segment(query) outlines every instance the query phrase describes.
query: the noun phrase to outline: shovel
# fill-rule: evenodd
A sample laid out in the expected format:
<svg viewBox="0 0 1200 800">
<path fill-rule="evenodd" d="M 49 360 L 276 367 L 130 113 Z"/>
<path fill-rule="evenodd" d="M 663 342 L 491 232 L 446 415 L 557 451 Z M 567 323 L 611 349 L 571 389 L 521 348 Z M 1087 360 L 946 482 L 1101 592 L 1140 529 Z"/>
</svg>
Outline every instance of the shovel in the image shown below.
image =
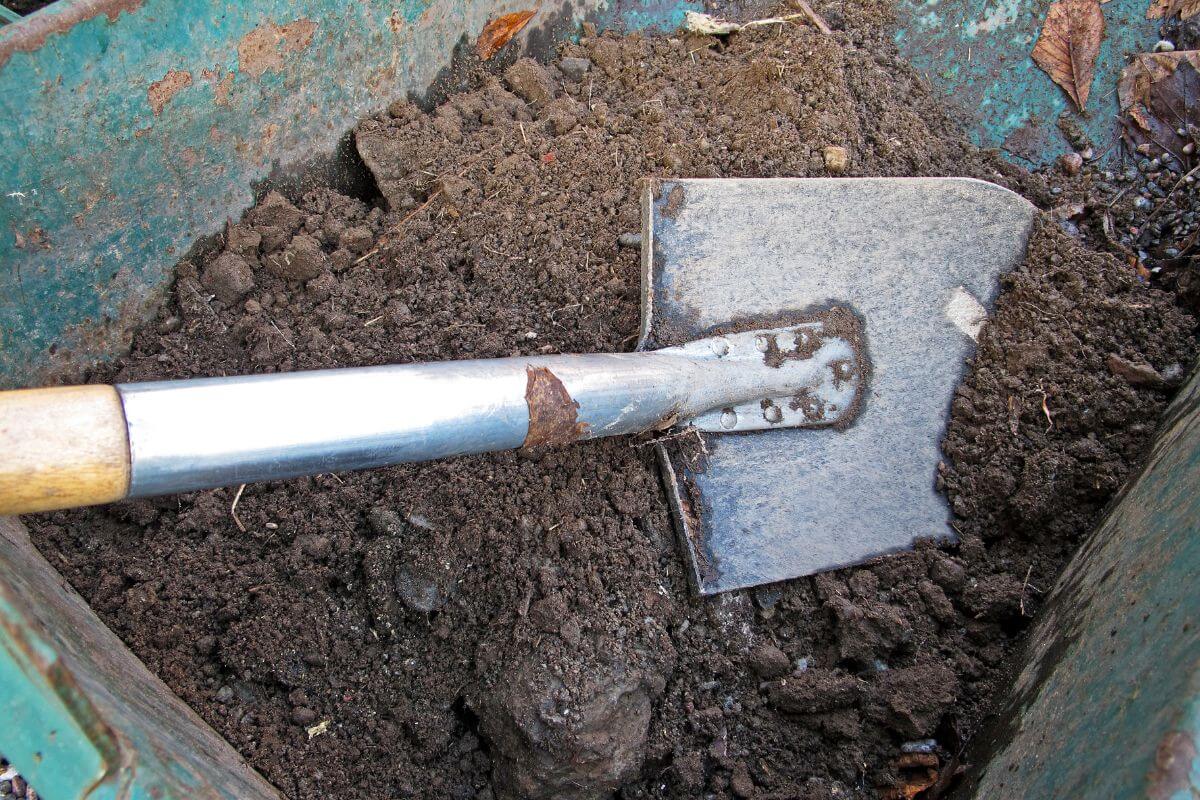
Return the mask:
<svg viewBox="0 0 1200 800">
<path fill-rule="evenodd" d="M 634 353 L 538 356 L 141 383 L 33 389 L 0 393 L 0 514 L 27 513 L 269 480 L 668 429 L 657 444 L 669 500 L 696 591 L 708 594 L 806 575 L 909 547 L 916 538 L 949 536 L 947 506 L 935 489 L 936 467 L 952 394 L 998 287 L 998 276 L 1022 261 L 1035 210 L 1026 200 L 991 183 L 953 179 L 718 179 L 651 182 L 644 196 L 642 318 L 638 348 Z"/>
</svg>

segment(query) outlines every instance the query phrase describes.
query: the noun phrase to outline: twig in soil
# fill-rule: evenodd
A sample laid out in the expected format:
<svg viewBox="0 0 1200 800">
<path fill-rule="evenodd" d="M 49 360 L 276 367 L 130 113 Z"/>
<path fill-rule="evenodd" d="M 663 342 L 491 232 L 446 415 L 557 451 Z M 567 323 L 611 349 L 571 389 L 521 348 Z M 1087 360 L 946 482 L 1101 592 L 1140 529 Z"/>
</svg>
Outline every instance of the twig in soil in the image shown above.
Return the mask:
<svg viewBox="0 0 1200 800">
<path fill-rule="evenodd" d="M 384 315 L 379 315 L 365 322 L 363 327 L 369 327 L 377 323 L 384 318 Z"/>
<path fill-rule="evenodd" d="M 1028 568 L 1022 587 L 1019 606 L 1020 614 L 1022 617 L 1026 616 L 1025 603 L 1025 594 L 1029 584 L 1029 580 L 1032 569 L 1032 562 Z"/>
<path fill-rule="evenodd" d="M 230 513 L 236 525 L 241 532 L 246 532 L 247 528 L 240 519 L 237 513 L 237 507 L 241 497 L 247 484 L 242 483 L 239 487 L 232 502 Z"/>
<path fill-rule="evenodd" d="M 1047 433 L 1054 428 L 1054 424 L 1051 413 L 1048 407 L 1048 396 L 1040 382 L 1038 389 L 1042 397 L 1041 406 L 1043 412 L 1048 422 Z"/>
<path fill-rule="evenodd" d="M 414 216 L 429 206 L 441 193 L 441 189 L 437 189 L 428 197 L 426 201 L 408 214 L 389 232 L 393 234 L 401 228 Z M 365 254 L 355 261 L 356 266 L 379 252 L 380 247 L 390 243 L 390 237 L 381 237 L 381 244 L 377 246 Z"/>
<path fill-rule="evenodd" d="M 629 446 L 639 449 L 652 445 L 664 442 L 678 439 L 696 430 L 695 428 L 689 427 L 689 428 L 662 436 L 658 437 L 642 442 L 634 442 Z"/>
<path fill-rule="evenodd" d="M 521 135 L 523 141 L 526 146 L 528 146 L 529 142 L 524 129 L 523 123 L 519 121 L 519 128 Z"/>
<path fill-rule="evenodd" d="M 268 317 L 269 322 L 279 335 L 282 340 L 290 346 L 293 350 L 297 349 L 294 343 L 289 339 L 283 333 L 274 321 Z"/>
<path fill-rule="evenodd" d="M 806 0 L 792 0 L 793 4 L 802 11 L 809 20 L 820 32 L 826 35 L 831 35 L 833 31 L 821 15 L 814 10 Z"/>
</svg>

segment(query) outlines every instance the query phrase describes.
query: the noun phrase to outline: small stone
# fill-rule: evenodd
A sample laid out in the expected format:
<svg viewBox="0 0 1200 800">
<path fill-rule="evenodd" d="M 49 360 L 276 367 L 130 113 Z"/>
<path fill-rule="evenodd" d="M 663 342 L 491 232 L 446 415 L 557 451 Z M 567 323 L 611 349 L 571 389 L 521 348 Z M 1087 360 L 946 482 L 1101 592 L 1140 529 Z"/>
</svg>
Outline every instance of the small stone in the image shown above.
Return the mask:
<svg viewBox="0 0 1200 800">
<path fill-rule="evenodd" d="M 327 300 L 338 286 L 338 281 L 331 272 L 324 272 L 316 278 L 306 283 L 306 290 L 315 303 L 319 303 Z"/>
<path fill-rule="evenodd" d="M 255 226 L 272 226 L 280 228 L 290 233 L 295 231 L 304 220 L 304 216 L 289 200 L 279 193 L 273 191 L 268 193 L 258 205 L 247 213 L 246 221 Z"/>
<path fill-rule="evenodd" d="M 370 228 L 363 226 L 354 226 L 343 231 L 339 238 L 339 246 L 353 253 L 360 254 L 367 252 L 371 247 L 374 241 L 374 236 Z"/>
<path fill-rule="evenodd" d="M 302 706 L 298 706 L 292 709 L 291 716 L 292 722 L 297 725 L 303 726 L 307 726 L 313 723 L 316 718 L 316 714 L 312 709 Z"/>
<path fill-rule="evenodd" d="M 197 639 L 195 645 L 197 652 L 205 655 L 210 654 L 216 649 L 217 641 L 216 637 L 212 635 L 205 635 Z"/>
<path fill-rule="evenodd" d="M 1153 388 L 1157 389 L 1165 386 L 1166 382 L 1160 373 L 1150 364 L 1143 362 L 1133 362 L 1111 353 L 1107 360 L 1107 366 L 1112 374 L 1123 379 L 1132 386 Z"/>
<path fill-rule="evenodd" d="M 827 171 L 833 174 L 841 174 L 845 173 L 849 165 L 849 153 L 845 147 L 830 145 L 823 148 L 823 155 L 824 161 Z"/>
<path fill-rule="evenodd" d="M 176 332 L 182 328 L 183 322 L 182 318 L 177 315 L 170 315 L 156 326 L 156 331 L 161 335 L 165 335 Z"/>
<path fill-rule="evenodd" d="M 435 183 L 435 190 L 440 192 L 451 202 L 456 202 L 462 199 L 469 193 L 475 189 L 475 184 L 471 181 L 465 178 L 457 176 L 446 176 L 438 179 Z"/>
<path fill-rule="evenodd" d="M 740 798 L 746 799 L 755 797 L 756 787 L 751 777 L 748 769 L 744 763 L 740 762 L 735 765 L 730 778 L 730 787 L 735 795 Z"/>
<path fill-rule="evenodd" d="M 536 331 L 527 331 L 522 337 L 527 340 L 531 340 L 536 339 L 538 335 Z"/>
<path fill-rule="evenodd" d="M 1152 206 L 1151 202 L 1147 197 L 1139 196 L 1134 199 L 1134 206 L 1140 210 L 1149 210 Z"/>
<path fill-rule="evenodd" d="M 1073 152 L 1063 154 L 1059 159 L 1059 166 L 1063 173 L 1069 176 L 1074 176 L 1080 173 L 1084 160 L 1082 155 Z"/>
<path fill-rule="evenodd" d="M 296 538 L 296 543 L 302 553 L 318 561 L 327 559 L 332 553 L 332 542 L 329 536 L 322 534 L 306 534 Z"/>
<path fill-rule="evenodd" d="M 1157 41 L 1153 48 L 1154 52 L 1171 52 L 1175 50 L 1175 44 L 1169 40 L 1164 39 Z"/>
<path fill-rule="evenodd" d="M 944 589 L 952 593 L 961 591 L 966 584 L 967 574 L 965 567 L 947 556 L 939 556 L 930 564 L 929 575 L 932 580 Z"/>
<path fill-rule="evenodd" d="M 248 260 L 257 258 L 259 248 L 262 243 L 262 237 L 259 232 L 243 225 L 229 225 L 226 234 L 226 249 L 239 255 Z"/>
<path fill-rule="evenodd" d="M 577 81 L 582 80 L 586 73 L 591 69 L 592 63 L 588 58 L 567 57 L 560 60 L 558 64 L 559 69 L 565 77 Z"/>
<path fill-rule="evenodd" d="M 763 644 L 751 652 L 749 661 L 751 669 L 759 676 L 768 680 L 786 675 L 791 671 L 791 660 L 777 647 L 770 644 Z"/>
<path fill-rule="evenodd" d="M 548 115 L 547 123 L 552 133 L 556 135 L 564 135 L 574 129 L 578 124 L 578 118 L 573 114 L 557 111 Z"/>
<path fill-rule="evenodd" d="M 905 742 L 901 746 L 902 753 L 934 753 L 937 747 L 937 742 L 934 738 L 914 741 Z"/>
<path fill-rule="evenodd" d="M 232 702 L 235 695 L 233 689 L 227 685 L 223 685 L 218 690 L 216 697 L 217 701 L 223 704 L 228 704 Z"/>
<path fill-rule="evenodd" d="M 622 247 L 631 248 L 641 248 L 642 238 L 641 233 L 628 232 L 621 234 L 618 238 L 618 245 Z"/>
<path fill-rule="evenodd" d="M 327 258 L 318 241 L 308 234 L 298 234 L 292 238 L 290 245 L 282 252 L 273 254 L 264 259 L 264 266 L 269 272 L 284 279 L 306 281 L 314 279 L 323 273 L 327 265 Z"/>
<path fill-rule="evenodd" d="M 531 104 L 544 104 L 553 99 L 555 92 L 555 84 L 546 69 L 531 58 L 525 57 L 520 59 L 505 71 L 504 79 L 510 90 L 520 98 Z"/>
<path fill-rule="evenodd" d="M 329 255 L 328 260 L 331 269 L 336 272 L 342 272 L 354 265 L 356 261 L 354 254 L 344 248 L 339 248 Z"/>
<path fill-rule="evenodd" d="M 447 599 L 434 581 L 405 567 L 399 567 L 395 573 L 394 583 L 397 595 L 403 604 L 412 611 L 429 614 L 444 605 Z"/>
<path fill-rule="evenodd" d="M 231 252 L 224 252 L 206 267 L 201 277 L 201 283 L 220 300 L 227 305 L 232 305 L 243 296 L 254 288 L 255 284 L 252 270 L 243 257 Z"/>
</svg>

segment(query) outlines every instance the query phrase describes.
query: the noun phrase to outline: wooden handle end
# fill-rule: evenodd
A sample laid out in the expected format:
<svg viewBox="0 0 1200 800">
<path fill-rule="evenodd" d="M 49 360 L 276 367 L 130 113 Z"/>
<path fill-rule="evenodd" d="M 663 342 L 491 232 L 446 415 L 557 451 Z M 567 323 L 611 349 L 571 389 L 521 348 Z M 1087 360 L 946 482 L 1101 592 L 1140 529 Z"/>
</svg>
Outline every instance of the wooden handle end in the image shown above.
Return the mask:
<svg viewBox="0 0 1200 800">
<path fill-rule="evenodd" d="M 130 461 L 127 429 L 119 395 L 112 386 L 75 386 L 0 392 L 0 515 L 30 513 L 112 502 L 127 496 L 130 478 Z"/>
</svg>

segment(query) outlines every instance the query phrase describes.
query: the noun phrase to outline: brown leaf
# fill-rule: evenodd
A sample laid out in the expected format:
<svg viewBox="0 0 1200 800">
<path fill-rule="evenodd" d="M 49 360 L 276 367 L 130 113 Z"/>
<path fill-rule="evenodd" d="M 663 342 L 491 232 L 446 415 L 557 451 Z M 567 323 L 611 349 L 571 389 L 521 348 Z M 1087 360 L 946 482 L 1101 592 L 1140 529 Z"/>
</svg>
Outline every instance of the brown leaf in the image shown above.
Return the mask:
<svg viewBox="0 0 1200 800">
<path fill-rule="evenodd" d="M 1146 14 L 1146 19 L 1156 19 L 1178 15 L 1183 19 L 1187 19 L 1200 13 L 1200 0 L 1152 0 Z"/>
<path fill-rule="evenodd" d="M 1093 78 L 1095 62 L 1105 30 L 1105 21 L 1098 0 L 1058 0 L 1051 5 L 1038 40 L 1032 52 L 1033 61 L 1065 90 L 1081 112 L 1085 107 Z"/>
<path fill-rule="evenodd" d="M 884 800 L 912 800 L 926 790 L 936 785 L 940 774 L 935 770 L 929 769 L 920 775 L 913 775 L 903 780 L 902 784 L 884 790 L 880 793 Z"/>
<path fill-rule="evenodd" d="M 1153 157 L 1170 157 L 1189 167 L 1194 161 L 1194 151 L 1200 130 L 1200 51 L 1191 50 L 1163 53 L 1145 53 L 1136 55 L 1122 72 L 1118 85 L 1118 96 L 1122 115 L 1122 136 L 1129 149 Z"/>
<path fill-rule="evenodd" d="M 490 59 L 521 30 L 525 27 L 536 13 L 536 8 L 512 13 L 501 16 L 488 22 L 479 36 L 476 47 L 479 57 L 485 62 Z"/>
</svg>

